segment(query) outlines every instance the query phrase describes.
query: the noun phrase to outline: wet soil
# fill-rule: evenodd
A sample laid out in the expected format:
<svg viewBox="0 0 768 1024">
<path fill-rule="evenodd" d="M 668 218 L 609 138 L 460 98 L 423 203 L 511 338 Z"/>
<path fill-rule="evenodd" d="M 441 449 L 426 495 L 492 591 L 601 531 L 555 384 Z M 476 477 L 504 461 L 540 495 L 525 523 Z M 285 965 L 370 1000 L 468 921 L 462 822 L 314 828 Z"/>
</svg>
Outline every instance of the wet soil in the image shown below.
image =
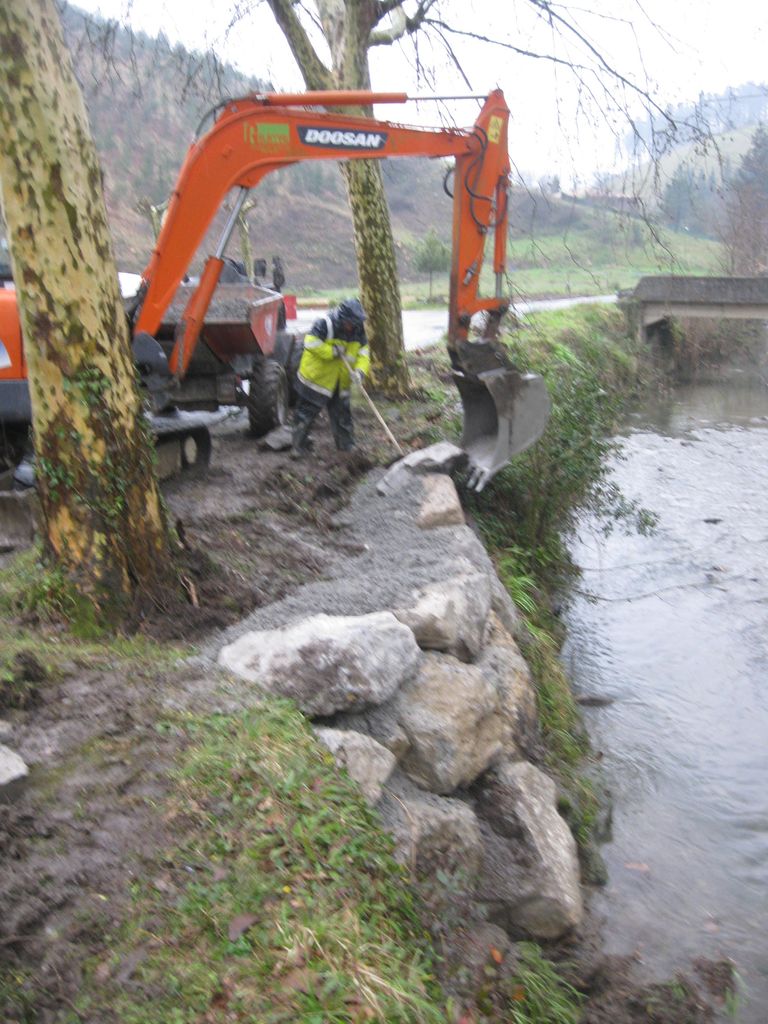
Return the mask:
<svg viewBox="0 0 768 1024">
<path fill-rule="evenodd" d="M 15 801 L 0 808 L 0 1020 L 20 1024 L 84 1020 L 116 1024 L 112 1017 L 83 1016 L 75 1007 L 85 965 L 99 978 L 129 986 L 136 963 L 112 961 L 111 940 L 130 911 L 132 882 L 149 879 L 160 889 L 187 869 L 169 858 L 175 843 L 169 820 L 161 811 L 172 791 L 171 771 L 184 739 L 173 723 L 179 709 L 218 710 L 221 699 L 212 670 L 204 659 L 125 659 L 109 651 L 79 655 L 69 645 L 53 666 L 42 666 L 31 649 L 13 663 L 19 697 L 0 711 L 0 740 L 16 748 L 32 770 L 26 788 Z M 165 499 L 176 524 L 191 600 L 163 607 L 142 622 L 140 631 L 157 640 L 201 644 L 219 629 L 331 572 L 336 558 L 350 553 L 344 530 L 344 508 L 363 473 L 390 453 L 370 447 L 345 456 L 334 452 L 325 423 L 318 424 L 312 457 L 295 463 L 288 454 L 265 451 L 247 435 L 245 419 L 238 416 L 217 427 L 211 467 L 197 478 L 181 477 L 164 484 Z M 632 984 L 630 963 L 602 957 L 598 939 L 583 934 L 552 954 L 568 966 L 569 978 L 588 998 L 584 1021 L 590 1024 L 637 1024 L 698 1024 L 713 1019 L 709 994 L 719 984 L 713 1001 L 724 998 L 726 973 L 716 964 L 701 964 L 704 984 L 676 981 L 673 994 Z"/>
<path fill-rule="evenodd" d="M 589 915 L 580 931 L 561 942 L 552 952 L 553 960 L 559 964 L 563 975 L 585 998 L 581 1024 L 709 1024 L 717 1020 L 734 986 L 733 964 L 726 960 L 699 959 L 690 973 L 680 972 L 671 978 L 656 982 L 648 982 L 639 957 L 606 955 L 599 923 L 593 915 Z"/>
<path fill-rule="evenodd" d="M 293 588 L 320 577 L 332 556 L 334 520 L 361 476 L 370 469 L 376 456 L 361 448 L 349 453 L 336 452 L 322 423 L 317 426 L 312 456 L 294 462 L 287 452 L 274 452 L 248 435 L 244 412 L 215 427 L 211 465 L 197 476 L 182 475 L 165 482 L 163 492 L 177 532 L 183 589 L 142 619 L 138 631 L 160 641 L 199 639 L 201 635 L 237 622 L 257 608 L 285 597 Z"/>
<path fill-rule="evenodd" d="M 124 659 L 107 651 L 102 659 L 85 650 L 81 659 L 68 643 L 67 655 L 46 669 L 30 648 L 17 655 L 2 689 L 0 741 L 12 744 L 31 769 L 23 795 L 0 807 L 0 1018 L 9 1022 L 78 1020 L 74 1006 L 86 960 L 101 959 L 100 970 L 131 975 L 126 965 L 109 966 L 109 939 L 129 909 L 131 882 L 149 872 L 159 876 L 182 866 L 166 864 L 163 853 L 174 841 L 157 809 L 170 791 L 168 774 L 182 739 L 168 723 L 176 707 L 205 707 L 215 688 L 205 669 L 191 669 L 189 661 L 156 665 L 145 659 Z M 360 478 L 373 464 L 363 448 L 343 456 L 331 446 L 326 424 L 318 424 L 312 458 L 298 461 L 264 449 L 247 434 L 247 420 L 240 415 L 216 427 L 211 466 L 197 477 L 187 475 L 165 482 L 164 496 L 176 527 L 189 600 L 173 598 L 140 621 L 138 633 L 176 645 L 197 642 L 323 574 L 346 543 L 335 522 Z M 56 631 L 46 630 L 47 641 L 56 644 Z"/>
</svg>

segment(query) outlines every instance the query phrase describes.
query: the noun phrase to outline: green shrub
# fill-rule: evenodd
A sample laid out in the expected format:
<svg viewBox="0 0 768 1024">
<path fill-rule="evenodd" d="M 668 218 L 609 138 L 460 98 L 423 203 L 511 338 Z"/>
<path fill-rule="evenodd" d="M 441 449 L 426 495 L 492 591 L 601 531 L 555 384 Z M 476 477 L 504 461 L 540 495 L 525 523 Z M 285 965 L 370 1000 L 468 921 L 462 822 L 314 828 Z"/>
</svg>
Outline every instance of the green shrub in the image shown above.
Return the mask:
<svg viewBox="0 0 768 1024">
<path fill-rule="evenodd" d="M 583 1000 L 579 993 L 559 976 L 552 963 L 544 958 L 537 944 L 526 942 L 520 944 L 520 963 L 511 984 L 510 1024 L 577 1024 L 581 1019 L 580 1005 Z"/>
<path fill-rule="evenodd" d="M 626 331 L 623 315 L 613 307 L 594 305 L 539 315 L 531 328 L 507 340 L 513 359 L 522 368 L 543 374 L 553 403 L 550 421 L 541 439 L 498 474 L 484 492 L 470 501 L 489 544 L 501 554 L 511 546 L 529 553 L 529 565 L 522 568 L 540 579 L 561 572 L 569 564 L 562 541 L 572 531 L 580 515 L 588 513 L 608 531 L 617 523 L 645 532 L 654 525 L 653 515 L 625 497 L 610 477 L 610 461 L 620 455 L 620 444 L 613 436 L 628 402 L 641 385 L 643 371 L 640 357 Z"/>
</svg>

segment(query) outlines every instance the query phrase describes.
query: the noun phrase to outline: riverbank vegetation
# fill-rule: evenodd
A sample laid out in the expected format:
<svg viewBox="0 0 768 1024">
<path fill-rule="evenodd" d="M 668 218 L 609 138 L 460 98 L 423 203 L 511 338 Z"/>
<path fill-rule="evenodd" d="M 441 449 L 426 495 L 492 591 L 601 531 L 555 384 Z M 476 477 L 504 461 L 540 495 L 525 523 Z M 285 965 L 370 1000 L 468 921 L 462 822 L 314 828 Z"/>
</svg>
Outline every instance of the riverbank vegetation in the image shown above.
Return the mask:
<svg viewBox="0 0 768 1024">
<path fill-rule="evenodd" d="M 532 370 L 543 375 L 552 401 L 551 419 L 541 439 L 509 464 L 473 504 L 491 546 L 509 557 L 514 555 L 551 591 L 570 569 L 565 541 L 586 511 L 607 530 L 620 526 L 648 530 L 654 519 L 636 503 L 627 500 L 610 479 L 610 459 L 620 451 L 620 444 L 613 436 L 632 398 L 651 380 L 652 370 L 646 354 L 628 331 L 623 313 L 615 307 L 597 304 L 535 314 L 507 343 L 513 360 L 522 370 Z"/>
<path fill-rule="evenodd" d="M 667 377 L 681 383 L 718 378 L 725 372 L 764 372 L 768 355 L 766 327 L 764 321 L 749 321 L 729 319 L 707 319 L 679 318 L 671 321 L 654 335 L 654 348 L 658 362 Z"/>
</svg>

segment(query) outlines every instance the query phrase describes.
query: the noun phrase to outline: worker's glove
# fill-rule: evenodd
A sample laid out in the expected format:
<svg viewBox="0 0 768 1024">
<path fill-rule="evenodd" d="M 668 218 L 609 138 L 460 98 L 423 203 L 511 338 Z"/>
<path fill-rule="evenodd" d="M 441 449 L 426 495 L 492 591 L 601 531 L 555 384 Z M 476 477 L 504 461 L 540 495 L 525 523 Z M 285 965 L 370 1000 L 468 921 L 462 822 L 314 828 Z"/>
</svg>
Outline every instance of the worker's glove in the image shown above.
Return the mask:
<svg viewBox="0 0 768 1024">
<path fill-rule="evenodd" d="M 335 358 L 341 359 L 345 356 L 346 352 L 344 346 L 337 344 L 333 344 L 333 354 Z"/>
<path fill-rule="evenodd" d="M 354 383 L 358 386 L 362 386 L 364 382 L 365 377 L 362 371 L 358 369 L 353 369 L 351 372 L 351 376 Z"/>
</svg>

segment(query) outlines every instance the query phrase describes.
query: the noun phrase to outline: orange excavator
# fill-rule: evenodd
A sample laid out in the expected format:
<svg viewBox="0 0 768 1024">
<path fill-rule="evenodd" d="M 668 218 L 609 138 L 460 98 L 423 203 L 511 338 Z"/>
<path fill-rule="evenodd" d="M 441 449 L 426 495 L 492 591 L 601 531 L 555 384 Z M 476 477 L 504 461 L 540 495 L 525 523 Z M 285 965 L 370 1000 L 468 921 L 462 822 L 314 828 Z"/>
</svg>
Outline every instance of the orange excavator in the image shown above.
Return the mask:
<svg viewBox="0 0 768 1024">
<path fill-rule="evenodd" d="M 455 158 L 448 347 L 454 376 L 464 407 L 463 445 L 469 457 L 471 485 L 479 489 L 516 453 L 531 445 L 541 434 L 549 416 L 549 399 L 541 377 L 516 370 L 498 340 L 500 322 L 510 303 L 504 294 L 509 166 L 507 139 L 509 111 L 500 89 L 488 95 L 472 129 L 426 129 L 342 113 L 343 108 L 406 102 L 407 94 L 340 91 L 253 95 L 226 101 L 213 111 L 213 126 L 191 145 L 174 187 L 160 233 L 137 292 L 127 306 L 133 338 L 134 356 L 155 414 L 168 410 L 211 409 L 237 402 L 248 405 L 254 432 L 277 423 L 284 413 L 290 373 L 297 360 L 297 340 L 280 329 L 282 298 L 275 290 L 254 287 L 246 281 L 224 284 L 230 266 L 224 254 L 247 194 L 270 172 L 300 161 L 376 159 L 416 156 Z M 0 290 L 0 424 L 23 412 L 25 367 L 15 304 Z M 197 285 L 182 284 L 200 244 L 227 196 L 234 191 L 234 203 L 214 253 L 208 257 Z M 488 248 L 493 270 L 493 296 L 481 297 L 480 279 Z M 264 414 L 265 396 L 277 409 Z M 483 320 L 476 335 L 472 320 Z"/>
</svg>

